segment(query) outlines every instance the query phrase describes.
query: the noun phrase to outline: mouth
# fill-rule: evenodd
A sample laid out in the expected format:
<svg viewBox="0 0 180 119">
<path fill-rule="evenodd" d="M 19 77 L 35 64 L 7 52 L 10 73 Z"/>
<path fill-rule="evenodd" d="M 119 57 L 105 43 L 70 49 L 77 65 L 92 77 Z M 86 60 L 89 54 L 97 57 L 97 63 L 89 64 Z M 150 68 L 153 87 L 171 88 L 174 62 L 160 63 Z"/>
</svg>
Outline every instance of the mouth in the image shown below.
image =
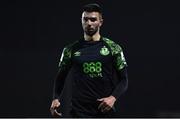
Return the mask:
<svg viewBox="0 0 180 119">
<path fill-rule="evenodd" d="M 94 29 L 92 28 L 87 28 L 88 31 L 94 31 Z"/>
</svg>

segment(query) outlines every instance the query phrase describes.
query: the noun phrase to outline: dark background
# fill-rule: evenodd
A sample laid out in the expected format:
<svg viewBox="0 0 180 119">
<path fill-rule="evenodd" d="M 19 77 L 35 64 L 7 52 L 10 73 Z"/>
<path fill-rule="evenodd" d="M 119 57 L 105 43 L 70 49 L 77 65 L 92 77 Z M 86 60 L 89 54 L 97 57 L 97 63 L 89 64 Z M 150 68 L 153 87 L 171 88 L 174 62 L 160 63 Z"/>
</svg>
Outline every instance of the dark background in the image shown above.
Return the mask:
<svg viewBox="0 0 180 119">
<path fill-rule="evenodd" d="M 51 103 L 52 97 L 53 81 L 58 69 L 57 65 L 64 46 L 80 38 L 83 34 L 81 26 L 81 9 L 84 4 L 93 2 L 83 0 L 81 1 L 70 1 L 53 0 L 49 1 L 45 0 L 33 0 L 29 1 L 23 0 L 19 0 L 13 1 L 8 0 L 0 2 L 0 16 L 1 20 L 0 25 L 0 117 L 51 117 L 49 110 Z M 98 3 L 103 7 L 104 15 L 104 24 L 101 30 L 102 35 L 112 39 L 123 47 L 125 56 L 128 63 L 129 85 L 128 91 L 121 97 L 117 103 L 119 117 L 180 117 L 180 94 L 179 96 L 180 73 L 178 72 L 180 55 L 179 50 L 180 16 L 178 3 L 162 1 L 155 2 L 141 1 L 121 1 L 100 0 L 95 3 Z M 65 100 L 70 99 L 65 94 Z"/>
</svg>

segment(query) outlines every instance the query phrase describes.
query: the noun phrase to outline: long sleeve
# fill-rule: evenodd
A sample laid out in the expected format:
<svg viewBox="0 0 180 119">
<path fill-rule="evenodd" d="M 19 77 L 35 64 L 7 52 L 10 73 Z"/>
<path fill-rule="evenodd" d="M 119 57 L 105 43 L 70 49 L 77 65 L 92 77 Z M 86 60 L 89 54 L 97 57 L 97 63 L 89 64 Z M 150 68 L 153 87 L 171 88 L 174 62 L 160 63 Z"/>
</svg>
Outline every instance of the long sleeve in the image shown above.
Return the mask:
<svg viewBox="0 0 180 119">
<path fill-rule="evenodd" d="M 66 48 L 64 48 L 60 59 L 59 65 L 59 69 L 54 81 L 53 97 L 53 99 L 58 99 L 63 89 L 65 81 L 66 78 L 68 73 L 71 66 L 71 53 L 70 49 Z"/>
<path fill-rule="evenodd" d="M 112 93 L 112 97 L 113 96 L 117 99 L 127 90 L 128 86 L 128 80 L 127 69 L 127 65 L 122 49 L 118 44 L 115 44 L 114 47 L 114 51 L 112 52 L 113 54 L 114 59 L 113 61 L 113 65 L 116 71 L 117 75 L 118 82 L 117 80 L 116 85 Z"/>
<path fill-rule="evenodd" d="M 128 78 L 127 71 L 127 67 L 125 67 L 119 71 L 118 72 L 118 79 L 120 79 L 112 93 L 112 97 L 113 96 L 117 99 L 127 90 L 128 86 Z"/>
</svg>

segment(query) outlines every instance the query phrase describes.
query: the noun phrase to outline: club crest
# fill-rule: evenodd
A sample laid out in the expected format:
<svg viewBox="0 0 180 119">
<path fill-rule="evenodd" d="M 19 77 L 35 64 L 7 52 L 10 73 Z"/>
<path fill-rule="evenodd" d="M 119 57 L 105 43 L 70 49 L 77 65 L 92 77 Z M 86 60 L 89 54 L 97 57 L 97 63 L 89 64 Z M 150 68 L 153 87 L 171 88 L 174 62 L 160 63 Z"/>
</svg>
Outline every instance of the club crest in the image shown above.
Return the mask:
<svg viewBox="0 0 180 119">
<path fill-rule="evenodd" d="M 107 46 L 103 46 L 103 48 L 101 48 L 100 53 L 100 54 L 105 56 L 109 54 L 110 50 L 109 52 L 108 48 L 105 47 Z"/>
</svg>

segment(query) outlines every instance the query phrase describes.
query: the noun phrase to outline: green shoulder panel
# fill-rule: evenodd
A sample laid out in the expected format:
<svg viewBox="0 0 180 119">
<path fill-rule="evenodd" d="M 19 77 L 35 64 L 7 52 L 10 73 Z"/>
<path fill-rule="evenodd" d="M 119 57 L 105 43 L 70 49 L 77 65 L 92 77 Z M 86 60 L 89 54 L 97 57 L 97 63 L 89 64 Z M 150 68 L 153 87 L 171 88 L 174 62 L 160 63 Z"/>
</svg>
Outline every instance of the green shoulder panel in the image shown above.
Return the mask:
<svg viewBox="0 0 180 119">
<path fill-rule="evenodd" d="M 119 46 L 121 45 L 119 45 L 113 41 L 107 38 L 104 38 L 103 36 L 103 41 L 105 41 L 110 48 L 111 50 L 112 55 L 114 58 L 114 62 L 113 60 L 114 65 L 117 70 L 121 70 L 124 66 L 128 66 L 127 65 L 123 52 L 122 48 Z"/>
<path fill-rule="evenodd" d="M 71 60 L 72 48 L 78 41 L 73 42 L 75 43 L 70 44 L 65 47 L 64 48 L 62 53 L 61 56 L 59 63 L 59 65 L 58 65 L 61 70 L 65 70 L 66 68 L 70 67 L 71 63 Z"/>
</svg>

